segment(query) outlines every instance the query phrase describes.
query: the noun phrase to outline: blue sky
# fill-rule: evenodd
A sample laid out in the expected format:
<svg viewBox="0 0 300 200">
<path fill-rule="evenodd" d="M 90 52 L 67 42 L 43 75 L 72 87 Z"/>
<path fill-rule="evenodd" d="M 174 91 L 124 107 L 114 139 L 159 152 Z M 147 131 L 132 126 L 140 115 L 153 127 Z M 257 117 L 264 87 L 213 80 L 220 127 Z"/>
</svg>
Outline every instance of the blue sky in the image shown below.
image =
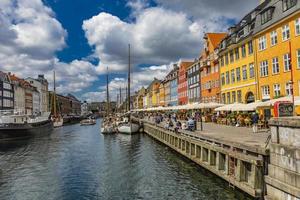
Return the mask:
<svg viewBox="0 0 300 200">
<path fill-rule="evenodd" d="M 192 60 L 198 56 L 202 46 L 202 37 L 205 32 L 226 31 L 228 27 L 238 20 L 259 3 L 258 1 L 220 0 L 171 0 L 86 0 L 0 0 L 0 7 L 0 61 L 0 70 L 12 72 L 23 78 L 44 74 L 52 85 L 52 71 L 55 70 L 57 75 L 58 89 L 60 93 L 72 93 L 82 100 L 99 101 L 105 99 L 105 73 L 108 65 L 110 73 L 110 87 L 112 98 L 116 98 L 117 88 L 126 86 L 127 50 L 128 43 L 132 43 L 132 52 L 133 68 L 132 81 L 133 91 L 150 83 L 154 77 L 162 79 L 170 69 L 171 64 L 183 60 Z"/>
</svg>

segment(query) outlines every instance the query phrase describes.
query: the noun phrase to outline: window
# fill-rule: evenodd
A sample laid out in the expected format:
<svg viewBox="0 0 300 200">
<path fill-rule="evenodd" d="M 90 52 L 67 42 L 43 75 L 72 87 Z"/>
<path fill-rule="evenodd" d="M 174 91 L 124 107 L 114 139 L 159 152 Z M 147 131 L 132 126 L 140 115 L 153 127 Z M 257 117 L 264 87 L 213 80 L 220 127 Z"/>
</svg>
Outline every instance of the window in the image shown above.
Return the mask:
<svg viewBox="0 0 300 200">
<path fill-rule="evenodd" d="M 248 51 L 249 55 L 252 54 L 253 54 L 253 42 L 251 41 L 249 42 L 248 43 Z"/>
<path fill-rule="evenodd" d="M 266 36 L 263 36 L 259 38 L 259 50 L 265 50 L 266 48 Z"/>
<path fill-rule="evenodd" d="M 242 72 L 243 80 L 247 80 L 247 66 L 246 65 L 242 67 Z"/>
<path fill-rule="evenodd" d="M 297 52 L 297 64 L 298 62 L 297 66 L 300 70 L 300 49 L 298 49 Z"/>
<path fill-rule="evenodd" d="M 224 93 L 222 95 L 222 103 L 224 103 L 225 105 L 226 101 L 226 97 Z"/>
<path fill-rule="evenodd" d="M 266 86 L 262 86 L 262 98 L 265 99 L 270 99 L 270 90 L 269 85 L 264 85 Z"/>
<path fill-rule="evenodd" d="M 268 61 L 264 60 L 266 61 L 262 61 L 260 64 L 260 76 L 263 77 L 268 76 Z"/>
<path fill-rule="evenodd" d="M 228 57 L 228 53 L 226 53 L 225 56 L 225 63 L 227 66 L 229 62 Z"/>
<path fill-rule="evenodd" d="M 285 53 L 283 57 L 284 61 L 284 71 L 286 72 L 291 70 L 290 59 L 290 55 L 288 52 L 286 55 Z"/>
<path fill-rule="evenodd" d="M 280 69 L 279 70 L 279 66 L 278 57 L 274 57 L 272 60 L 272 73 L 274 74 L 278 74 Z"/>
<path fill-rule="evenodd" d="M 234 62 L 234 55 L 233 51 L 234 50 L 230 51 L 230 63 Z"/>
<path fill-rule="evenodd" d="M 270 35 L 271 39 L 271 46 L 273 46 L 277 44 L 278 43 L 277 32 L 276 31 L 272 31 Z"/>
<path fill-rule="evenodd" d="M 243 58 L 246 57 L 246 48 L 245 44 L 241 46 L 242 56 Z"/>
<path fill-rule="evenodd" d="M 295 32 L 296 36 L 300 35 L 300 18 L 299 18 L 295 20 Z"/>
<path fill-rule="evenodd" d="M 289 96 L 293 94 L 292 88 L 292 84 L 288 83 L 287 82 L 285 87 L 286 91 L 286 95 Z"/>
<path fill-rule="evenodd" d="M 286 11 L 293 7 L 297 4 L 297 0 L 284 0 L 282 1 L 283 3 L 283 11 Z"/>
<path fill-rule="evenodd" d="M 249 78 L 254 78 L 255 74 L 254 68 L 254 64 L 252 63 L 250 64 L 249 65 Z"/>
<path fill-rule="evenodd" d="M 239 82 L 241 80 L 240 67 L 236 68 L 236 81 Z"/>
<path fill-rule="evenodd" d="M 286 26 L 285 24 L 282 28 L 282 37 L 283 41 L 285 41 L 289 39 L 290 37 L 290 29 L 288 23 Z"/>
<path fill-rule="evenodd" d="M 229 100 L 231 100 L 230 97 L 230 92 L 228 92 L 227 95 L 227 102 L 229 105 L 231 101 Z"/>
<path fill-rule="evenodd" d="M 232 93 L 232 103 L 235 103 L 236 101 L 236 92 L 234 90 Z"/>
<path fill-rule="evenodd" d="M 231 83 L 235 83 L 235 71 L 234 70 L 235 69 L 231 70 Z"/>
<path fill-rule="evenodd" d="M 235 50 L 235 59 L 238 60 L 239 58 L 239 50 L 238 46 Z"/>
<path fill-rule="evenodd" d="M 273 9 L 271 8 L 267 9 L 269 10 L 264 11 L 261 15 L 261 24 L 264 24 L 272 19 L 272 17 Z"/>
<path fill-rule="evenodd" d="M 275 84 L 273 85 L 274 93 L 274 97 L 280 97 L 280 84 Z"/>
<path fill-rule="evenodd" d="M 225 85 L 225 76 L 223 72 L 221 75 L 221 84 L 224 85 Z"/>
<path fill-rule="evenodd" d="M 221 66 L 224 66 L 224 56 L 222 56 L 220 60 Z"/>
<path fill-rule="evenodd" d="M 230 84 L 229 71 L 227 71 L 226 74 L 226 84 Z"/>
<path fill-rule="evenodd" d="M 238 90 L 237 93 L 237 99 L 238 103 L 241 103 L 242 101 L 242 95 L 241 90 Z"/>
</svg>

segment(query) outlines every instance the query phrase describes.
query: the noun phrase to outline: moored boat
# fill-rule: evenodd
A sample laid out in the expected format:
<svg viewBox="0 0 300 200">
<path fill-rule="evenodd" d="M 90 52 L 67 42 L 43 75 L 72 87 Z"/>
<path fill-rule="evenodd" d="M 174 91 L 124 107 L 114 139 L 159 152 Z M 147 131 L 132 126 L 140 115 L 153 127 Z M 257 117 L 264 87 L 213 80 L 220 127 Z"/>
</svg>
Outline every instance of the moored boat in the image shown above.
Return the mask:
<svg viewBox="0 0 300 200">
<path fill-rule="evenodd" d="M 128 123 L 123 123 L 119 125 L 118 130 L 120 133 L 127 134 L 131 134 L 129 135 L 133 134 L 138 133 L 140 128 L 139 124 L 127 122 Z"/>
<path fill-rule="evenodd" d="M 32 136 L 40 136 L 51 133 L 51 132 L 53 128 L 53 123 L 49 118 L 50 113 L 44 113 L 42 116 L 30 117 L 26 115 L 17 114 L 9 113 L 11 114 L 6 113 L 6 114 L 0 116 L 0 138 L 1 140 L 5 139 L 24 138 Z"/>
<path fill-rule="evenodd" d="M 94 119 L 90 118 L 88 119 L 84 119 L 80 121 L 80 125 L 82 126 L 95 125 L 96 124 L 96 120 Z"/>
</svg>

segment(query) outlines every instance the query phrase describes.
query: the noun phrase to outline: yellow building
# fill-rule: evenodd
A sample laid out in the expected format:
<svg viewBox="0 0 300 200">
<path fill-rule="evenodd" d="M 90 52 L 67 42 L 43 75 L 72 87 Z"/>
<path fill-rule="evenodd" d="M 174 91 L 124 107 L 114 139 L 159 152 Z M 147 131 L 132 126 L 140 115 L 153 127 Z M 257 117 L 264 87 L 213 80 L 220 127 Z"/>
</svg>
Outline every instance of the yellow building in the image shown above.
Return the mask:
<svg viewBox="0 0 300 200">
<path fill-rule="evenodd" d="M 158 79 L 154 78 L 154 79 L 150 84 L 147 89 L 148 93 L 147 94 L 148 103 L 147 101 L 148 108 L 151 107 L 155 107 L 159 106 L 159 89 L 160 81 Z"/>
<path fill-rule="evenodd" d="M 221 95 L 221 99 L 222 103 L 228 104 L 237 102 L 242 103 L 249 103 L 253 102 L 258 99 L 257 78 L 256 68 L 255 61 L 255 49 L 256 47 L 253 41 L 253 32 L 256 24 L 258 20 L 257 17 L 257 13 L 266 5 L 268 1 L 262 3 L 249 13 L 237 24 L 233 27 L 230 26 L 228 36 L 223 40 L 219 46 L 219 57 L 220 73 Z"/>
<path fill-rule="evenodd" d="M 293 89 L 294 87 L 294 95 L 299 97 L 300 83 L 300 6 L 300 1 L 276 1 L 276 3 L 270 2 L 259 15 L 261 20 L 255 30 L 255 42 L 257 46 L 256 61 L 258 68 L 258 75 L 259 79 L 258 84 L 259 97 L 263 100 L 274 99 L 279 97 L 292 95 Z M 292 55 L 292 65 L 289 63 Z M 292 81 L 292 73 L 293 75 L 293 84 Z"/>
<path fill-rule="evenodd" d="M 160 84 L 159 89 L 159 106 L 165 106 L 165 87 L 164 82 L 163 80 Z"/>
</svg>

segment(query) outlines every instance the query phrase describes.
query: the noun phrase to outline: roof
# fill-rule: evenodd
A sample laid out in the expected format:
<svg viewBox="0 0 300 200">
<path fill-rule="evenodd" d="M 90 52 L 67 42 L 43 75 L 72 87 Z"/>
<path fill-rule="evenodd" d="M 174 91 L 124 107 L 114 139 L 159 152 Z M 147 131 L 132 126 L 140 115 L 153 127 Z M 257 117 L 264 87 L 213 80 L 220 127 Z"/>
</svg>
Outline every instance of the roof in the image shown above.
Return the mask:
<svg viewBox="0 0 300 200">
<path fill-rule="evenodd" d="M 206 35 L 210 41 L 214 49 L 217 47 L 218 47 L 219 43 L 227 36 L 227 33 L 206 33 Z"/>
<path fill-rule="evenodd" d="M 180 64 L 180 68 L 182 68 L 186 69 L 194 63 L 195 62 L 187 61 L 182 61 Z"/>
</svg>

